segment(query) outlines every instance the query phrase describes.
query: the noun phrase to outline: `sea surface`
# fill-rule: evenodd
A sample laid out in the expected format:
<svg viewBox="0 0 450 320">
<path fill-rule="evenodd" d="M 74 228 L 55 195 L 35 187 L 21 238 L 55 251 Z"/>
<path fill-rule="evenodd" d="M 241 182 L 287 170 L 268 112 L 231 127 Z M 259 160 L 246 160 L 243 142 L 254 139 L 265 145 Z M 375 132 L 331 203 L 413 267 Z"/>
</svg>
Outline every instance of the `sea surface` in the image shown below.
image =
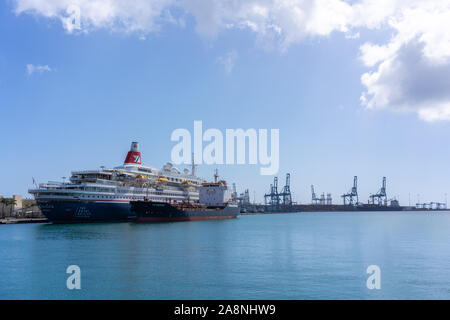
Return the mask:
<svg viewBox="0 0 450 320">
<path fill-rule="evenodd" d="M 45 224 L 0 225 L 0 299 L 450 299 L 450 213 L 440 212 L 362 212 L 331 213 L 301 213 L 240 216 L 232 220 L 165 223 L 153 224 L 116 223 L 59 225 Z M 69 290 L 65 283 L 70 275 L 65 272 L 69 265 L 78 265 L 81 271 L 81 290 Z M 366 284 L 368 277 L 367 268 L 372 264 L 380 267 L 381 288 L 369 290 Z"/>
</svg>

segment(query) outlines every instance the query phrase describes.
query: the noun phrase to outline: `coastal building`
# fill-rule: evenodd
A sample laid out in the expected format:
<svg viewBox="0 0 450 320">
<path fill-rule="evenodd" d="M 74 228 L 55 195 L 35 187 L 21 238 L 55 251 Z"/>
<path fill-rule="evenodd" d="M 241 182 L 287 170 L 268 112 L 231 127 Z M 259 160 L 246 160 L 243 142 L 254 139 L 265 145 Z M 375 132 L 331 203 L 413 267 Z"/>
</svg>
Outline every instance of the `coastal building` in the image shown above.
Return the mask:
<svg viewBox="0 0 450 320">
<path fill-rule="evenodd" d="M 23 207 L 23 199 L 22 195 L 13 195 L 14 205 L 13 209 L 14 211 L 20 209 L 24 208 Z"/>
</svg>

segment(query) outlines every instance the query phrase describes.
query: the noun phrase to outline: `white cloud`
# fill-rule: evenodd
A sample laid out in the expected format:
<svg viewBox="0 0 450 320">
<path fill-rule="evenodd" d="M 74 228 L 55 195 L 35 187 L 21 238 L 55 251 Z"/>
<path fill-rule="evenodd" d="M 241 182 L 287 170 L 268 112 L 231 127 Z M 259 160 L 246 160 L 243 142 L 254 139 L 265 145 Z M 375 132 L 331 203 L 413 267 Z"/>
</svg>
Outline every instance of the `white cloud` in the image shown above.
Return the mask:
<svg viewBox="0 0 450 320">
<path fill-rule="evenodd" d="M 223 66 L 225 71 L 227 74 L 231 74 L 235 64 L 235 62 L 238 56 L 236 50 L 235 52 L 234 50 L 229 52 L 223 56 L 219 57 L 216 61 Z"/>
<path fill-rule="evenodd" d="M 172 0 L 136 0 L 132 1 L 126 0 L 15 0 L 16 4 L 15 12 L 18 14 L 25 13 L 29 13 L 43 16 L 49 18 L 57 19 L 61 20 L 63 27 L 70 33 L 77 29 L 86 32 L 93 29 L 104 28 L 110 29 L 114 31 L 137 32 L 151 32 L 158 29 L 158 23 L 163 20 L 163 10 L 176 1 Z"/>
<path fill-rule="evenodd" d="M 386 43 L 375 44 L 368 42 L 361 46 L 361 59 L 370 70 L 361 77 L 365 90 L 361 97 L 362 104 L 371 109 L 381 108 L 414 112 L 426 121 L 450 120 L 449 111 L 450 100 L 443 91 L 449 91 L 447 70 L 450 63 L 450 0 L 244 0 L 71 0 L 16 0 L 16 14 L 28 13 L 61 20 L 63 27 L 70 33 L 75 31 L 86 32 L 100 28 L 137 34 L 141 37 L 160 29 L 162 25 L 170 23 L 184 27 L 187 15 L 194 17 L 197 33 L 207 37 L 215 37 L 224 29 L 244 29 L 254 33 L 258 39 L 276 44 L 281 50 L 287 50 L 290 46 L 307 38 L 328 36 L 334 32 L 344 33 L 346 38 L 358 38 L 362 29 L 384 29 L 393 31 L 393 37 Z M 231 70 L 235 61 L 224 56 L 221 63 Z M 409 78 L 414 75 L 419 78 L 413 81 Z M 421 91 L 420 96 L 415 93 Z"/>
<path fill-rule="evenodd" d="M 417 39 L 402 46 L 391 56 L 383 60 L 376 71 L 367 73 L 362 76 L 362 84 L 367 87 L 367 92 L 362 95 L 362 102 L 369 108 L 389 108 L 401 111 L 416 111 L 421 118 L 428 121 L 443 120 L 450 120 L 450 63 L 443 64 L 434 62 L 423 54 L 426 44 Z"/>
<path fill-rule="evenodd" d="M 50 72 L 53 70 L 47 65 L 39 65 L 27 64 L 26 66 L 26 70 L 28 75 L 31 75 L 36 72 L 41 73 L 46 72 Z"/>
<path fill-rule="evenodd" d="M 361 57 L 366 65 L 375 69 L 363 74 L 361 80 L 366 89 L 361 98 L 362 104 L 371 109 L 383 108 L 398 111 L 416 112 L 420 118 L 426 121 L 450 120 L 450 1 L 429 1 L 418 6 L 405 8 L 400 16 L 390 17 L 389 25 L 397 32 L 386 45 L 373 45 L 368 43 L 361 46 Z"/>
<path fill-rule="evenodd" d="M 155 31 L 164 23 L 176 23 L 184 26 L 184 14 L 190 14 L 195 18 L 197 32 L 207 36 L 214 36 L 223 29 L 235 28 L 248 29 L 262 36 L 277 35 L 280 42 L 284 47 L 301 40 L 306 36 L 325 36 L 334 31 L 348 32 L 351 27 L 366 25 L 372 27 L 378 26 L 397 7 L 390 3 L 406 1 L 380 0 L 366 0 L 352 6 L 345 0 L 210 0 L 99 0 L 14 0 L 16 4 L 15 9 L 16 14 L 30 13 L 61 20 L 63 26 L 68 32 L 72 32 L 76 29 L 87 31 L 99 28 L 106 28 L 116 31 L 147 33 Z"/>
</svg>

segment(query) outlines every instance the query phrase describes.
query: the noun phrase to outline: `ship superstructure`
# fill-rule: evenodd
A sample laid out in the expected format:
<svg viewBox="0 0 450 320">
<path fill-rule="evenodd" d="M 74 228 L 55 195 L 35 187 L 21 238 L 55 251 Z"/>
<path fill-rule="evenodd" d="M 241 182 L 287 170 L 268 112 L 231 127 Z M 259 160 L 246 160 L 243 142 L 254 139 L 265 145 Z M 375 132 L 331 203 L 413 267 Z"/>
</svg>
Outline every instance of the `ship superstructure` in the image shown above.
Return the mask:
<svg viewBox="0 0 450 320">
<path fill-rule="evenodd" d="M 135 217 L 130 210 L 130 201 L 137 200 L 144 200 L 168 202 L 198 202 L 199 198 L 198 188 L 206 181 L 196 176 L 194 162 L 190 173 L 188 169 L 181 171 L 168 162 L 160 171 L 142 163 L 142 158 L 137 142 L 132 142 L 130 150 L 127 155 L 123 165 L 110 169 L 102 167 L 96 170 L 73 171 L 69 182 L 50 182 L 41 184 L 36 188 L 30 189 L 29 193 L 33 194 L 44 215 L 52 222 L 74 222 L 123 221 Z"/>
<path fill-rule="evenodd" d="M 216 169 L 215 182 L 206 183 L 202 183 L 199 189 L 199 193 L 200 197 L 198 202 L 160 202 L 149 200 L 140 200 L 131 202 L 131 211 L 136 212 L 136 222 L 162 222 L 181 221 L 204 220 L 210 220 L 229 219 L 236 218 L 240 211 L 239 206 L 236 201 L 232 196 L 231 192 L 227 185 L 226 181 L 222 180 L 218 181 L 218 174 Z"/>
</svg>

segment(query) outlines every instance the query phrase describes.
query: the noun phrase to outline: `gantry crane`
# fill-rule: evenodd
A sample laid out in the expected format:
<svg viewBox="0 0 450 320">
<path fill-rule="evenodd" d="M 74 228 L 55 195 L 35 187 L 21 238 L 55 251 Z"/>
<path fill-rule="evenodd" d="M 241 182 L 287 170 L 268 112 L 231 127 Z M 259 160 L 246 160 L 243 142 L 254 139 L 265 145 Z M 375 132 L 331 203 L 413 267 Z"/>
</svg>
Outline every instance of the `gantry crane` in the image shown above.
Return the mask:
<svg viewBox="0 0 450 320">
<path fill-rule="evenodd" d="M 341 197 L 343 198 L 344 205 L 347 205 L 346 200 L 348 197 L 349 201 L 348 204 L 352 206 L 354 205 L 358 205 L 359 201 L 357 189 L 357 176 L 354 176 L 354 179 L 353 186 L 349 193 L 345 194 L 344 193 Z M 356 196 L 356 203 L 354 203 L 354 199 Z"/>
<path fill-rule="evenodd" d="M 319 203 L 320 199 L 320 198 L 317 197 L 314 189 L 314 185 L 311 185 L 312 200 L 312 204 L 315 205 L 317 205 Z"/>
<path fill-rule="evenodd" d="M 272 210 L 280 208 L 280 202 L 282 201 L 283 206 L 290 206 L 293 204 L 292 200 L 292 196 L 290 188 L 290 173 L 286 173 L 286 183 L 282 190 L 282 192 L 278 193 L 278 177 L 274 177 L 274 182 L 270 186 L 270 193 L 265 194 L 264 197 L 265 201 L 265 205 L 271 204 Z"/>
<path fill-rule="evenodd" d="M 270 193 L 264 195 L 265 201 L 265 205 L 270 204 L 272 207 L 272 209 L 279 209 L 280 201 L 280 195 L 278 192 L 278 177 L 274 177 L 274 183 L 270 185 Z M 267 199 L 269 199 L 269 203 L 268 203 Z"/>
<path fill-rule="evenodd" d="M 371 203 L 374 204 L 375 204 L 375 199 L 377 199 L 377 203 L 380 207 L 382 205 L 387 206 L 387 202 L 386 185 L 386 177 L 383 177 L 382 182 L 382 186 L 380 190 L 376 194 L 370 195 Z"/>
<path fill-rule="evenodd" d="M 286 182 L 282 192 L 280 195 L 282 197 L 284 206 L 288 206 L 292 205 L 292 197 L 290 189 L 290 173 L 287 173 L 286 176 Z"/>
</svg>

